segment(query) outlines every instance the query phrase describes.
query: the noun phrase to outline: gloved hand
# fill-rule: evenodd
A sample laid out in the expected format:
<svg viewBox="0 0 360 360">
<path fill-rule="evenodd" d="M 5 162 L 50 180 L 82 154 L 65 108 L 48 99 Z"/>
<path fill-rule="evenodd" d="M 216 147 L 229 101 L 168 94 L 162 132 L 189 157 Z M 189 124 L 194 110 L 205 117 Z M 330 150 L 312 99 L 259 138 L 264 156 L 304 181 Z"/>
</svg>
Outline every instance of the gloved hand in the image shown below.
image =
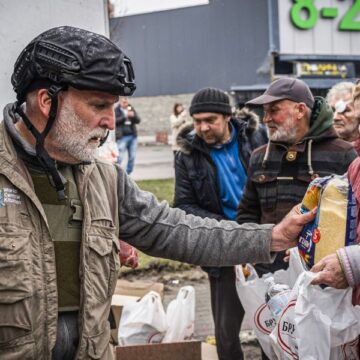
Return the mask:
<svg viewBox="0 0 360 360">
<path fill-rule="evenodd" d="M 130 245 L 123 241 L 119 239 L 120 250 L 119 255 L 121 266 L 125 266 L 134 269 L 138 266 L 138 254 L 136 249 Z"/>
</svg>

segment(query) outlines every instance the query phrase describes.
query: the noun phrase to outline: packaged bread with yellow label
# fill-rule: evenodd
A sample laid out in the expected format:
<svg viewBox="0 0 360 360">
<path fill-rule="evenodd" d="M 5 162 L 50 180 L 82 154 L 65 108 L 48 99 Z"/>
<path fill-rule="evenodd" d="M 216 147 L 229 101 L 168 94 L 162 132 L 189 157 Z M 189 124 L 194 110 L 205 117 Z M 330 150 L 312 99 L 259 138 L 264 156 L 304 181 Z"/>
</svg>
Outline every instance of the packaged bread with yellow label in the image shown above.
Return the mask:
<svg viewBox="0 0 360 360">
<path fill-rule="evenodd" d="M 338 249 L 342 247 L 355 244 L 356 235 L 356 204 L 354 196 L 346 175 L 341 176 L 335 175 L 315 179 L 309 186 L 302 203 L 301 212 L 305 213 L 318 206 L 317 216 L 313 222 L 306 225 L 303 230 L 299 238 L 298 247 L 301 255 L 307 268 L 310 269 L 313 265 L 326 256 L 333 253 Z"/>
</svg>

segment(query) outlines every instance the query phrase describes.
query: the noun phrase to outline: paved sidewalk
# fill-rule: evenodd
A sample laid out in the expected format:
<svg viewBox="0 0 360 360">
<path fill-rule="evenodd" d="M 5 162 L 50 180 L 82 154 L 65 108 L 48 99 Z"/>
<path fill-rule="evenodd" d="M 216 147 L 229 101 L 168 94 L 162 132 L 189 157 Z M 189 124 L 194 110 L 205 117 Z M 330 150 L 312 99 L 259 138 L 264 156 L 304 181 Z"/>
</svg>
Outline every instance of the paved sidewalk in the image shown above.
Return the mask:
<svg viewBox="0 0 360 360">
<path fill-rule="evenodd" d="M 173 153 L 170 145 L 139 145 L 137 151 L 134 170 L 131 176 L 134 180 L 166 179 L 174 177 L 173 158 Z M 126 168 L 127 157 L 123 160 L 122 167 Z"/>
</svg>

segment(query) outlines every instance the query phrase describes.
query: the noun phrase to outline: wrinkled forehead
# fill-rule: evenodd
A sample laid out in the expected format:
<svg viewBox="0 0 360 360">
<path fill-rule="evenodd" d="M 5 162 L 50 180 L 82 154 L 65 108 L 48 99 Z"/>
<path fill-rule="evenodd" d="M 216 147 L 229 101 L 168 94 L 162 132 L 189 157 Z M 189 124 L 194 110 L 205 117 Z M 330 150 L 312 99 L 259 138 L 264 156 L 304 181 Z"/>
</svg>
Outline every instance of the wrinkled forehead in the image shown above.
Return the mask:
<svg viewBox="0 0 360 360">
<path fill-rule="evenodd" d="M 329 99 L 330 104 L 333 104 L 341 100 L 342 100 L 345 102 L 352 102 L 353 95 L 351 91 L 342 91 L 337 93 L 336 93 Z"/>
<path fill-rule="evenodd" d="M 82 101 L 83 102 L 94 100 L 100 101 L 104 102 L 115 103 L 118 101 L 119 97 L 116 95 L 111 94 L 106 92 L 93 90 L 79 90 L 72 87 L 68 87 L 70 88 L 66 91 L 62 92 L 61 94 L 70 100 Z"/>
</svg>

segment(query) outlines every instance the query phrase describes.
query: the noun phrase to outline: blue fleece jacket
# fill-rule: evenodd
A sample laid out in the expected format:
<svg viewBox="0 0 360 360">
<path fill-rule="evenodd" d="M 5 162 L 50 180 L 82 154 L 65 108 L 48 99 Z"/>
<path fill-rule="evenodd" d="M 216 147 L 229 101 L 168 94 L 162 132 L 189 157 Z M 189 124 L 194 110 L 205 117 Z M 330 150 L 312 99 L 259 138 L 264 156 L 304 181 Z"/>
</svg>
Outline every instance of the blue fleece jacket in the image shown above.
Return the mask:
<svg viewBox="0 0 360 360">
<path fill-rule="evenodd" d="M 239 155 L 236 130 L 231 123 L 231 138 L 228 142 L 220 146 L 212 147 L 210 153 L 217 169 L 217 180 L 219 185 L 221 202 L 224 214 L 227 219 L 234 220 L 236 219 L 237 208 L 243 193 L 244 188 L 247 180 L 245 169 L 239 157 Z"/>
</svg>

